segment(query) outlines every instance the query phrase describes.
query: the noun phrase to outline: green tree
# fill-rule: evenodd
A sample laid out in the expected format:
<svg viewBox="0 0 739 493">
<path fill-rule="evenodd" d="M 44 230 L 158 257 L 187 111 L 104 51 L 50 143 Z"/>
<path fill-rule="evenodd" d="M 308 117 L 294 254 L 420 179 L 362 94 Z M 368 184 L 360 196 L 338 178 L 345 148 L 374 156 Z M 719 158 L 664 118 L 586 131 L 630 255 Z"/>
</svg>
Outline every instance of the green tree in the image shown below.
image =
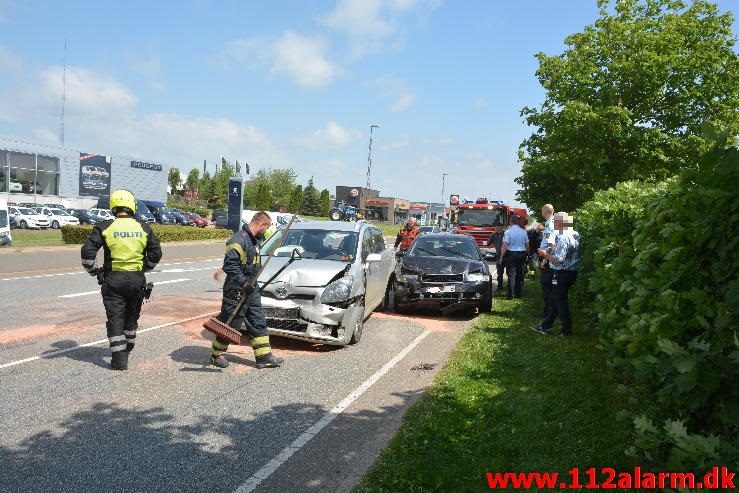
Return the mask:
<svg viewBox="0 0 739 493">
<path fill-rule="evenodd" d="M 323 189 L 320 194 L 321 210 L 321 216 L 327 217 L 330 207 L 330 193 L 328 189 Z"/>
<path fill-rule="evenodd" d="M 520 145 L 519 156 L 523 171 L 516 181 L 521 187 L 516 197 L 534 208 L 551 201 L 561 210 L 572 210 L 591 198 L 595 191 L 609 188 L 620 182 L 634 179 L 657 181 L 676 174 L 680 169 L 694 166 L 699 156 L 710 147 L 702 135 L 702 125 L 710 124 L 736 135 L 739 131 L 739 64 L 731 28 L 733 20 L 731 13 L 719 13 L 716 5 L 704 0 L 697 0 L 688 6 L 680 0 L 616 0 L 612 9 L 609 0 L 600 0 L 600 18 L 582 32 L 566 37 L 564 54 L 551 56 L 541 53 L 536 55 L 540 65 L 536 74 L 547 95 L 539 108 L 523 108 L 522 115 L 535 132 Z"/>
<path fill-rule="evenodd" d="M 248 208 L 256 208 L 257 198 L 257 193 L 260 185 L 265 184 L 269 192 L 268 207 L 264 210 L 276 210 L 281 206 L 289 206 L 293 190 L 295 186 L 296 175 L 293 169 L 288 168 L 286 169 L 277 169 L 271 170 L 259 169 L 253 177 L 245 183 L 244 190 L 244 206 Z"/>
<path fill-rule="evenodd" d="M 168 174 L 168 183 L 171 189 L 171 194 L 173 195 L 177 194 L 178 190 L 182 183 L 181 175 L 179 169 L 175 167 L 170 167 Z"/>
<path fill-rule="evenodd" d="M 198 188 L 198 186 L 200 179 L 199 170 L 196 168 L 192 168 L 188 174 L 185 182 L 185 186 L 190 190 L 193 191 Z"/>
<path fill-rule="evenodd" d="M 255 203 L 255 209 L 268 211 L 270 208 L 271 195 L 270 192 L 269 184 L 263 182 L 258 184 L 256 192 Z"/>
<path fill-rule="evenodd" d="M 291 195 L 289 206 L 289 212 L 295 214 L 299 214 L 302 212 L 303 194 L 303 190 L 302 185 L 297 184 L 294 188 Z"/>
<path fill-rule="evenodd" d="M 311 177 L 308 182 L 308 183 L 303 192 L 302 212 L 307 215 L 317 216 L 321 216 L 321 203 L 319 193 L 315 187 L 313 181 L 313 177 Z"/>
</svg>

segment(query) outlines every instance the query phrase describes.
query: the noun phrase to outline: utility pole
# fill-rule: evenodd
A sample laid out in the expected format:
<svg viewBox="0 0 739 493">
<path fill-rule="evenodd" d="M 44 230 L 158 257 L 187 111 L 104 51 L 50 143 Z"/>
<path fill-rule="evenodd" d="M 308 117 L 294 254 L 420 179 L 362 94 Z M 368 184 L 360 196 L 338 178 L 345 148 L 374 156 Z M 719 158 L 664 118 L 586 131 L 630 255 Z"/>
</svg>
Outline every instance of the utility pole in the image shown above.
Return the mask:
<svg viewBox="0 0 739 493">
<path fill-rule="evenodd" d="M 445 173 L 442 173 L 442 204 L 445 204 L 445 177 L 449 174 Z"/>
<path fill-rule="evenodd" d="M 65 38 L 64 49 L 63 76 L 63 82 L 62 105 L 61 112 L 60 135 L 60 140 L 62 147 L 64 144 L 65 137 L 64 122 L 65 111 L 66 91 L 66 62 L 67 42 Z M 35 183 L 34 185 L 34 191 L 35 189 Z"/>
<path fill-rule="evenodd" d="M 370 181 L 371 175 L 371 166 L 372 162 L 371 158 L 372 148 L 372 134 L 374 128 L 379 128 L 379 125 L 373 123 L 370 127 L 369 151 L 368 157 L 367 180 L 366 185 L 366 189 L 369 190 L 371 185 Z"/>
</svg>

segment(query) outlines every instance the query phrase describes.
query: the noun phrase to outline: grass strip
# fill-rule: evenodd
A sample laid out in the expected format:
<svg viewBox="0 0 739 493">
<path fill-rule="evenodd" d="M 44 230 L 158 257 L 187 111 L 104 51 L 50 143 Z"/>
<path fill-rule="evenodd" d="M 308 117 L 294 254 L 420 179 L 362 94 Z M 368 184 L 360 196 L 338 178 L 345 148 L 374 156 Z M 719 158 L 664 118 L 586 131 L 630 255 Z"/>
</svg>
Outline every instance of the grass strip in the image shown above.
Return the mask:
<svg viewBox="0 0 739 493">
<path fill-rule="evenodd" d="M 60 246 L 65 245 L 62 239 L 61 231 L 57 229 L 36 230 L 24 229 L 14 229 L 11 231 L 12 239 L 12 247 L 17 248 L 51 246 Z"/>
<path fill-rule="evenodd" d="M 480 316 L 472 329 L 465 334 L 423 398 L 410 409 L 400 430 L 355 491 L 362 493 L 388 492 L 487 491 L 486 472 L 557 472 L 568 480 L 567 471 L 572 468 L 607 467 L 623 470 L 633 466 L 633 461 L 625 455 L 629 427 L 617 422 L 616 416 L 622 406 L 615 392 L 615 383 L 607 367 L 605 354 L 598 346 L 594 332 L 579 322 L 583 319 L 575 313 L 574 336 L 565 339 L 536 333 L 530 327 L 541 320 L 542 303 L 538 281 L 527 279 L 523 299 L 512 300 L 496 297 L 493 313 Z"/>
</svg>

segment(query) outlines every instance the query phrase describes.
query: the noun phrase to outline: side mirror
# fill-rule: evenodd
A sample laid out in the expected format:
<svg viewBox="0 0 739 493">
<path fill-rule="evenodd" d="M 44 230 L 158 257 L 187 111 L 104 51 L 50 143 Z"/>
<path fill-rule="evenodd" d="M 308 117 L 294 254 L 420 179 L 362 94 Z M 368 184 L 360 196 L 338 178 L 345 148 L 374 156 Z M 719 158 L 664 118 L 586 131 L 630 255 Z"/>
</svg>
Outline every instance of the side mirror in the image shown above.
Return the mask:
<svg viewBox="0 0 739 493">
<path fill-rule="evenodd" d="M 376 253 L 372 253 L 367 256 L 366 261 L 368 263 L 373 263 L 380 262 L 382 259 L 381 254 Z"/>
</svg>

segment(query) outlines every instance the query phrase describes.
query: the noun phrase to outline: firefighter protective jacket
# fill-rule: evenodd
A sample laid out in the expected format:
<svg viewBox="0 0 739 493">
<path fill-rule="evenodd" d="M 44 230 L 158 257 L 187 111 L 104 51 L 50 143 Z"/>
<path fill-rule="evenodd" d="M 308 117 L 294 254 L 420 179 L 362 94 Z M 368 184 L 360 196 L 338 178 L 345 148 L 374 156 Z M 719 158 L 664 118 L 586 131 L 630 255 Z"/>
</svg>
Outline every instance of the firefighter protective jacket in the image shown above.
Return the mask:
<svg viewBox="0 0 739 493">
<path fill-rule="evenodd" d="M 259 261 L 258 241 L 252 234 L 247 225 L 244 225 L 241 231 L 237 232 L 226 242 L 226 252 L 223 264 L 223 270 L 227 275 L 224 285 L 224 291 L 237 287 L 243 286 L 245 282 L 250 282 L 258 269 L 257 265 Z"/>
</svg>

